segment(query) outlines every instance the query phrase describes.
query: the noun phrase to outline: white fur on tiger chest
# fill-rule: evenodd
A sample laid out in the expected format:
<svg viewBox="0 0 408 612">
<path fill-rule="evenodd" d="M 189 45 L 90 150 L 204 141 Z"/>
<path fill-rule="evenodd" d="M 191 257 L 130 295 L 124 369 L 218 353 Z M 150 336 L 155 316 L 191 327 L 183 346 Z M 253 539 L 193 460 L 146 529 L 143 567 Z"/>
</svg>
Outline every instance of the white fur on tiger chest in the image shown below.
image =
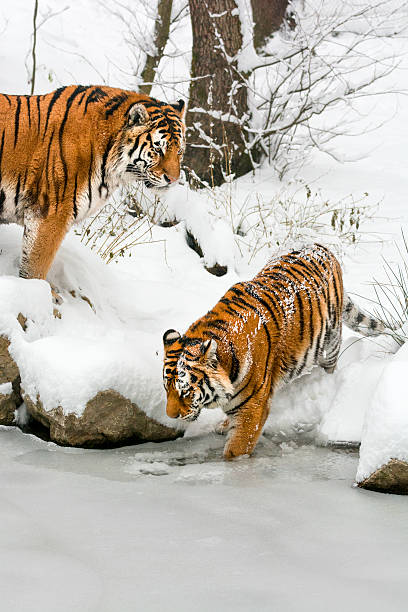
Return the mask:
<svg viewBox="0 0 408 612">
<path fill-rule="evenodd" d="M 77 213 L 73 223 L 78 223 L 87 217 L 96 214 L 106 203 L 110 194 L 118 185 L 108 187 L 104 185 L 101 186 L 98 180 L 93 179 L 91 183 L 91 188 L 89 191 L 89 187 L 84 189 L 81 194 L 77 196 L 76 203 L 76 209 Z"/>
<path fill-rule="evenodd" d="M 3 179 L 1 186 L 0 196 L 3 201 L 0 207 L 0 222 L 7 223 L 13 222 L 22 225 L 23 223 L 23 205 L 20 198 L 16 196 L 16 189 L 9 184 L 7 184 Z"/>
</svg>

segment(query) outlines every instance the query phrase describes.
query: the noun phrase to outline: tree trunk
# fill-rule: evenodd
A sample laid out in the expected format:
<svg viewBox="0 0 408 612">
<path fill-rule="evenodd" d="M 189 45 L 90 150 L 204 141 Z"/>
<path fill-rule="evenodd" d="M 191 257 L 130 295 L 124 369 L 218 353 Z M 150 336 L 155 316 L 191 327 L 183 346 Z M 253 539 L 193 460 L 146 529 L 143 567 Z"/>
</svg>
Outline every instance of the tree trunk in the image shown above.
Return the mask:
<svg viewBox="0 0 408 612">
<path fill-rule="evenodd" d="M 152 55 L 147 54 L 144 68 L 141 74 L 143 80 L 146 84 L 142 84 L 139 88 L 140 92 L 149 95 L 155 78 L 157 68 L 162 57 L 164 49 L 168 39 L 171 21 L 171 17 L 173 0 L 159 0 L 158 5 L 158 16 L 155 23 L 154 42 L 156 52 Z"/>
<path fill-rule="evenodd" d="M 288 5 L 288 0 L 251 0 L 254 28 L 254 47 L 258 50 L 264 45 L 268 37 L 274 32 L 278 30 L 283 23 Z"/>
<path fill-rule="evenodd" d="M 224 181 L 225 176 L 233 173 L 238 176 L 248 172 L 252 167 L 246 148 L 240 123 L 245 123 L 249 115 L 246 89 L 240 86 L 240 80 L 236 70 L 236 62 L 228 59 L 234 57 L 241 48 L 242 42 L 239 16 L 236 11 L 237 7 L 235 0 L 189 0 L 193 37 L 193 43 L 189 111 L 187 115 L 188 134 L 185 162 L 191 178 L 194 174 L 211 185 L 219 185 Z"/>
</svg>

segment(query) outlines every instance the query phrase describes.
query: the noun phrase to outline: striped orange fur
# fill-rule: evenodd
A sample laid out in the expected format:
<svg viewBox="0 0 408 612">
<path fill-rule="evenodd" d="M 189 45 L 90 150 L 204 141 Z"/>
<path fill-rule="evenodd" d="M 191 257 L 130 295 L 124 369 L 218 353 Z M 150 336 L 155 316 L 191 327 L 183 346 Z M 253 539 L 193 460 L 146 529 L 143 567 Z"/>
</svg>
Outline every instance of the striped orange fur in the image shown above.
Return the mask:
<svg viewBox="0 0 408 612">
<path fill-rule="evenodd" d="M 184 149 L 184 101 L 168 104 L 138 93 L 104 86 L 71 86 L 60 88 L 46 95 L 28 96 L 0 95 L 0 223 L 15 222 L 24 225 L 23 251 L 19 275 L 29 278 L 45 278 L 59 246 L 72 224 L 97 211 L 116 187 L 127 180 L 144 181 L 147 187 L 165 187 L 179 178 L 181 157 Z"/>
<path fill-rule="evenodd" d="M 251 281 L 238 283 L 229 289 L 212 310 L 190 326 L 183 336 L 173 329 L 164 334 L 164 363 L 163 376 L 167 397 L 167 414 L 171 417 L 195 421 L 203 407 L 208 408 L 221 407 L 227 416 L 225 427 L 229 432 L 223 455 L 227 459 L 252 453 L 269 412 L 271 397 L 280 384 L 290 381 L 318 365 L 331 373 L 336 366 L 341 342 L 342 322 L 366 335 L 377 335 L 384 330 L 383 323 L 361 312 L 343 292 L 341 267 L 333 254 L 324 246 L 312 245 L 273 259 Z"/>
</svg>

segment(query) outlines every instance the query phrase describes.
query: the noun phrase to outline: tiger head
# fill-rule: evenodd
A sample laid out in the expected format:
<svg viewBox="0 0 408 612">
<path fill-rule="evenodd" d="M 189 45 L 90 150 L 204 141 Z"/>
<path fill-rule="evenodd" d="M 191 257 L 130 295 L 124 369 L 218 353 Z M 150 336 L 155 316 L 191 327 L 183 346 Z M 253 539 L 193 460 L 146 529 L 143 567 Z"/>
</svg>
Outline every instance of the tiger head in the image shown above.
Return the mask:
<svg viewBox="0 0 408 612">
<path fill-rule="evenodd" d="M 183 99 L 174 104 L 167 104 L 151 98 L 132 104 L 127 114 L 127 122 L 124 129 L 121 147 L 121 152 L 126 178 L 130 180 L 143 181 L 148 188 L 154 187 L 161 188 L 167 187 L 178 180 L 180 175 L 180 165 L 185 146 L 185 126 L 184 122 L 185 104 Z"/>
<path fill-rule="evenodd" d="M 182 337 L 177 331 L 170 329 L 163 335 L 164 353 L 163 383 L 167 394 L 167 403 L 166 412 L 169 417 L 190 421 L 196 420 L 203 408 L 224 407 L 232 397 L 232 386 L 229 376 L 221 366 L 217 357 L 217 342 L 213 339 L 205 340 Z"/>
</svg>

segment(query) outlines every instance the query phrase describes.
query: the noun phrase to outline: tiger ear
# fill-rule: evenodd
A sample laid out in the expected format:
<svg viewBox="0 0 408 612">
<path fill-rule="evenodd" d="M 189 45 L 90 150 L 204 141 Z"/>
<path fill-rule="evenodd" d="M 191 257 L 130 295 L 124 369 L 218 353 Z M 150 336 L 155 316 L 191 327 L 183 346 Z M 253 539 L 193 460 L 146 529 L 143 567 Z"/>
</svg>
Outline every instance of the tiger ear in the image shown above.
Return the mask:
<svg viewBox="0 0 408 612">
<path fill-rule="evenodd" d="M 184 100 L 181 99 L 174 103 L 171 103 L 170 106 L 179 114 L 181 119 L 184 120 L 185 113 L 186 107 Z"/>
<path fill-rule="evenodd" d="M 164 333 L 163 337 L 163 341 L 164 347 L 165 349 L 171 345 L 176 341 L 181 338 L 181 336 L 179 332 L 173 329 L 169 329 Z"/>
<path fill-rule="evenodd" d="M 144 125 L 148 122 L 149 118 L 148 112 L 143 104 L 137 103 L 132 105 L 127 113 L 128 117 L 128 126 Z"/>
<path fill-rule="evenodd" d="M 213 339 L 209 339 L 203 343 L 201 349 L 204 361 L 211 367 L 216 367 L 218 362 L 217 355 L 217 342 Z"/>
</svg>

